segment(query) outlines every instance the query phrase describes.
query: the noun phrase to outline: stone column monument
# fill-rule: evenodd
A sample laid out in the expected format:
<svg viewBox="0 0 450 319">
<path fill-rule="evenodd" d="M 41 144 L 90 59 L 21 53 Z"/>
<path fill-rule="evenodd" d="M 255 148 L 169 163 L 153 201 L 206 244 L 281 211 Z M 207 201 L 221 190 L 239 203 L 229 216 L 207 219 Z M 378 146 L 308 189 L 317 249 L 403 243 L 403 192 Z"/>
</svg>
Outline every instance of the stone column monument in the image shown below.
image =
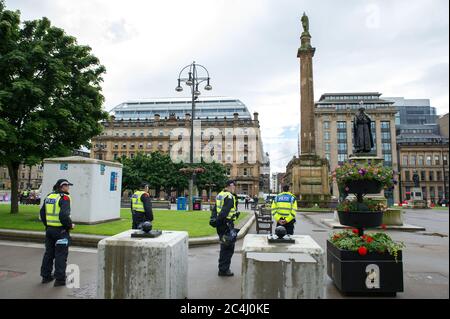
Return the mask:
<svg viewBox="0 0 450 319">
<path fill-rule="evenodd" d="M 303 30 L 301 37 L 301 45 L 297 53 L 297 57 L 300 58 L 300 101 L 300 153 L 299 157 L 295 157 L 287 164 L 285 181 L 291 185 L 291 190 L 302 202 L 305 201 L 312 205 L 329 200 L 331 196 L 328 178 L 329 174 L 329 165 L 326 159 L 317 156 L 315 144 L 315 116 L 314 111 L 315 107 L 314 98 L 313 71 L 313 66 L 312 59 L 316 50 L 311 45 L 311 36 L 309 32 L 309 17 L 304 13 L 301 19 Z"/>
<path fill-rule="evenodd" d="M 300 98 L 301 102 L 300 111 L 301 124 L 300 126 L 301 132 L 300 136 L 301 148 L 301 154 L 314 154 L 315 146 L 315 134 L 314 111 L 314 101 L 313 78 L 313 68 L 312 59 L 316 50 L 311 45 L 311 36 L 309 32 L 309 19 L 304 12 L 301 19 L 304 30 L 301 36 L 301 45 L 298 50 L 297 57 L 300 58 Z"/>
</svg>

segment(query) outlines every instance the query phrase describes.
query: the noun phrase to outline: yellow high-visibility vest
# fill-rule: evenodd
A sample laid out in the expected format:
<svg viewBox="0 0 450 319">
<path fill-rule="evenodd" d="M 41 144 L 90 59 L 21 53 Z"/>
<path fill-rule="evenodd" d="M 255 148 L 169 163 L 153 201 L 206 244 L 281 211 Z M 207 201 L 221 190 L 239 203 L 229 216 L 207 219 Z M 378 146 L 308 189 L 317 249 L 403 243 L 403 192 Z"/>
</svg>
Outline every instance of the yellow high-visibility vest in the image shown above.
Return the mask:
<svg viewBox="0 0 450 319">
<path fill-rule="evenodd" d="M 45 204 L 45 210 L 46 216 L 47 226 L 58 227 L 59 227 L 63 226 L 60 221 L 59 217 L 60 209 L 59 202 L 62 196 L 58 193 L 50 193 L 46 198 L 44 202 Z M 63 195 L 69 197 L 70 200 L 70 195 Z"/>
<path fill-rule="evenodd" d="M 132 209 L 137 212 L 145 212 L 144 205 L 144 204 L 141 199 L 141 196 L 146 192 L 142 191 L 136 191 L 132 196 L 131 200 L 132 202 Z"/>
<path fill-rule="evenodd" d="M 233 203 L 234 203 L 233 207 L 229 212 L 226 218 L 230 220 L 234 221 L 237 219 L 236 212 L 236 199 L 231 192 L 223 191 L 216 196 L 216 210 L 219 215 L 221 211 L 224 204 L 224 201 L 226 197 L 233 199 Z"/>
<path fill-rule="evenodd" d="M 272 215 L 277 222 L 282 218 L 284 218 L 288 224 L 290 222 L 295 218 L 296 218 L 296 214 L 297 204 L 295 195 L 289 192 L 282 192 L 275 197 L 272 203 L 271 209 Z"/>
</svg>

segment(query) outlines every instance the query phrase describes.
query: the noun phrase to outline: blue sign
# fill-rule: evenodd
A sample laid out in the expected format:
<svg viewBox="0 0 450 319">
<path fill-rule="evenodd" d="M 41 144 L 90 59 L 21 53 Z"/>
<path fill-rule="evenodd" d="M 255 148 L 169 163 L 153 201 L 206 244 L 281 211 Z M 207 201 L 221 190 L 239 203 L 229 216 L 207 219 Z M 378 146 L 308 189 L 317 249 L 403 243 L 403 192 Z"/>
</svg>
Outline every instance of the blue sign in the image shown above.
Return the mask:
<svg viewBox="0 0 450 319">
<path fill-rule="evenodd" d="M 105 173 L 105 165 L 104 164 L 100 164 L 100 171 L 101 175 L 104 175 Z"/>
<path fill-rule="evenodd" d="M 117 189 L 117 185 L 118 173 L 116 172 L 111 172 L 110 185 L 110 191 L 116 191 Z"/>
<path fill-rule="evenodd" d="M 66 163 L 61 163 L 60 166 L 60 170 L 68 170 L 68 164 Z"/>
</svg>

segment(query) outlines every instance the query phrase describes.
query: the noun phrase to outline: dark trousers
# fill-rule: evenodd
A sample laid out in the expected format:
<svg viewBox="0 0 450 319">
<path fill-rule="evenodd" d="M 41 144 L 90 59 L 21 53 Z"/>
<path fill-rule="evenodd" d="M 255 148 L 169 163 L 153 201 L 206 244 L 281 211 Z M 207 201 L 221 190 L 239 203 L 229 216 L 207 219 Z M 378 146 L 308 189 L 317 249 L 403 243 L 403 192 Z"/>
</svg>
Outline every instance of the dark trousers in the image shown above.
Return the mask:
<svg viewBox="0 0 450 319">
<path fill-rule="evenodd" d="M 235 243 L 225 244 L 222 241 L 220 244 L 220 251 L 219 256 L 218 267 L 220 272 L 225 272 L 229 270 L 230 268 L 231 260 L 234 253 L 235 245 Z M 228 234 L 230 230 L 230 227 L 234 227 L 231 223 L 228 227 L 228 225 L 221 225 L 217 227 L 217 231 L 219 238 L 220 239 L 221 239 L 223 235 Z"/>
<path fill-rule="evenodd" d="M 61 281 L 66 281 L 66 268 L 67 264 L 68 250 L 70 242 L 70 237 L 69 233 L 65 230 L 61 228 L 55 227 L 47 227 L 45 241 L 45 251 L 42 263 L 41 270 L 41 276 L 44 278 L 50 278 L 52 274 L 53 266 L 54 262 L 55 269 L 54 276 L 56 280 Z"/>
<path fill-rule="evenodd" d="M 138 226 L 145 221 L 145 213 L 141 212 L 132 211 L 132 229 L 138 229 Z"/>
<path fill-rule="evenodd" d="M 287 234 L 289 235 L 293 235 L 294 233 L 294 225 L 295 221 L 294 220 L 284 225 L 282 225 L 278 223 L 277 224 L 276 226 L 278 227 L 279 226 L 284 226 L 286 229 Z"/>
</svg>

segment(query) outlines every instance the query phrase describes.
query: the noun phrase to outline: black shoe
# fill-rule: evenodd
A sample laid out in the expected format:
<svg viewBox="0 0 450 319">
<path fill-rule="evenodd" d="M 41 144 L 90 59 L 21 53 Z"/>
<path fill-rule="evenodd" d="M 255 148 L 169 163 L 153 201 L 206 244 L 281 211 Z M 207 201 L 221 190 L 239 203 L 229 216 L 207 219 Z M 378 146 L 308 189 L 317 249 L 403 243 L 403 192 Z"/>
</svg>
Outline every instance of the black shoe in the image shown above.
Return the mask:
<svg viewBox="0 0 450 319">
<path fill-rule="evenodd" d="M 54 285 L 54 287 L 63 286 L 67 285 L 66 284 L 66 281 L 65 280 L 63 281 L 59 280 L 55 280 Z"/>
<path fill-rule="evenodd" d="M 44 284 L 48 283 L 54 280 L 54 277 L 43 277 L 41 283 Z"/>
<path fill-rule="evenodd" d="M 234 276 L 234 273 L 229 270 L 228 270 L 224 272 L 220 271 L 218 272 L 218 276 L 225 276 L 227 277 Z"/>
</svg>

